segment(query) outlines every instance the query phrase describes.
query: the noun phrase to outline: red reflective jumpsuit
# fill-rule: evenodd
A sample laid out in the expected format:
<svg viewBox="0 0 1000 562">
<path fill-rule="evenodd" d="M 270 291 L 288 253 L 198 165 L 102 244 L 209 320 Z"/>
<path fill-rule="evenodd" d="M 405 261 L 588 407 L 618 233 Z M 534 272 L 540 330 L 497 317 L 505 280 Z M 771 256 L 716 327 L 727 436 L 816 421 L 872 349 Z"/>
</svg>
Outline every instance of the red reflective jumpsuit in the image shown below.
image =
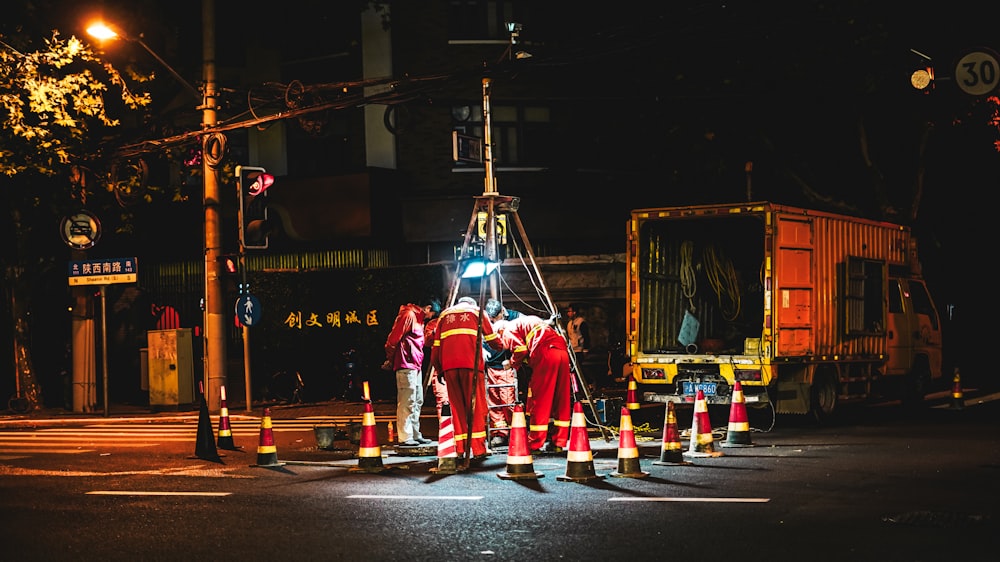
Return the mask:
<svg viewBox="0 0 1000 562">
<path fill-rule="evenodd" d="M 536 452 L 544 445 L 548 431 L 548 425 L 551 418 L 555 429 L 552 441 L 558 447 L 565 448 L 569 435 L 572 411 L 572 389 L 573 381 L 570 369 L 566 341 L 548 322 L 537 316 L 522 314 L 516 318 L 497 324 L 504 347 L 512 350 L 511 365 L 515 367 L 525 363 L 532 369 L 528 385 L 529 391 L 526 406 L 526 413 L 529 418 L 529 449 Z"/>
<path fill-rule="evenodd" d="M 485 393 L 485 360 L 482 348 L 477 341 L 480 319 L 479 309 L 474 300 L 464 296 L 454 305 L 442 311 L 432 350 L 432 366 L 444 375 L 455 430 L 456 452 L 461 456 L 465 454 L 467 441 L 471 447 L 471 453 L 476 457 L 486 456 L 488 450 L 486 444 L 486 420 L 488 410 Z M 482 318 L 482 342 L 499 351 L 502 346 L 488 318 Z M 471 434 L 468 422 L 471 404 Z"/>
</svg>

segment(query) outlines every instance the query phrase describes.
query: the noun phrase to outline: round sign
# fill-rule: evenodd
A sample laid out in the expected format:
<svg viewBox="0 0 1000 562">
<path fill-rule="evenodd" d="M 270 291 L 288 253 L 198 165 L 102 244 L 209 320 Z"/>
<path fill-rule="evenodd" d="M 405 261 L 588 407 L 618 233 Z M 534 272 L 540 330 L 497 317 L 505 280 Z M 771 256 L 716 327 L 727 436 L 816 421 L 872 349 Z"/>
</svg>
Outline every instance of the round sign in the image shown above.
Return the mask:
<svg viewBox="0 0 1000 562">
<path fill-rule="evenodd" d="M 997 90 L 1000 79 L 1000 64 L 996 53 L 988 49 L 977 49 L 966 54 L 960 58 L 956 64 L 954 76 L 957 84 L 962 91 L 969 95 L 978 96 L 989 94 Z"/>
<path fill-rule="evenodd" d="M 249 293 L 245 293 L 238 298 L 235 308 L 235 312 L 237 319 L 242 326 L 251 327 L 259 323 L 261 319 L 261 305 L 259 299 Z"/>
<path fill-rule="evenodd" d="M 63 218 L 60 227 L 60 234 L 65 243 L 74 249 L 84 250 L 93 247 L 99 239 L 101 234 L 101 226 L 98 217 L 89 211 L 81 209 L 73 214 Z"/>
</svg>

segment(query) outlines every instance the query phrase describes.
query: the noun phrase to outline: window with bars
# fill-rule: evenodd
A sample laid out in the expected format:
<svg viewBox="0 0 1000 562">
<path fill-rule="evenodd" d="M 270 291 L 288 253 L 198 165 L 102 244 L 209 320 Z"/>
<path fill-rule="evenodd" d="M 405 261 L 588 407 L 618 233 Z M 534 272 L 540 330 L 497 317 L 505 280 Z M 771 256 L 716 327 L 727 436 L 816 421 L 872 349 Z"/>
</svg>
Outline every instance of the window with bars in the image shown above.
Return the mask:
<svg viewBox="0 0 1000 562">
<path fill-rule="evenodd" d="M 840 271 L 844 333 L 853 336 L 881 334 L 885 329 L 885 320 L 883 310 L 883 297 L 885 284 L 885 263 L 878 261 L 849 256 L 839 267 Z"/>
<path fill-rule="evenodd" d="M 491 105 L 491 126 L 492 154 L 496 165 L 505 166 L 534 166 L 545 165 L 551 161 L 554 138 L 552 131 L 551 112 L 549 107 L 538 104 L 524 104 L 512 105 Z M 485 139 L 484 118 L 481 105 L 457 105 L 452 108 L 453 129 L 463 135 Z"/>
</svg>

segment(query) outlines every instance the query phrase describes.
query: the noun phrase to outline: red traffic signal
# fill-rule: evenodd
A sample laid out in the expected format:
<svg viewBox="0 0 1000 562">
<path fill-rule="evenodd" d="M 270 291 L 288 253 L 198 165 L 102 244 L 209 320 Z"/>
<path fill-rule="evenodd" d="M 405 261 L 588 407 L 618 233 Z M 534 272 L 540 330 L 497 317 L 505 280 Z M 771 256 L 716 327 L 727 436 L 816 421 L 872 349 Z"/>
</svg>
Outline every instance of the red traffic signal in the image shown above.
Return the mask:
<svg viewBox="0 0 1000 562">
<path fill-rule="evenodd" d="M 238 271 L 238 266 L 237 257 L 232 255 L 223 255 L 222 258 L 224 268 L 226 273 L 231 274 L 236 274 Z"/>
<path fill-rule="evenodd" d="M 268 245 L 268 238 L 271 228 L 268 218 L 267 198 L 268 194 L 268 188 L 274 184 L 275 178 L 262 167 L 236 166 L 236 175 L 239 200 L 239 238 L 242 249 L 266 249 Z"/>
<path fill-rule="evenodd" d="M 265 172 L 261 172 L 254 180 L 252 184 L 248 188 L 247 193 L 251 196 L 256 196 L 263 192 L 274 183 L 274 176 Z"/>
</svg>

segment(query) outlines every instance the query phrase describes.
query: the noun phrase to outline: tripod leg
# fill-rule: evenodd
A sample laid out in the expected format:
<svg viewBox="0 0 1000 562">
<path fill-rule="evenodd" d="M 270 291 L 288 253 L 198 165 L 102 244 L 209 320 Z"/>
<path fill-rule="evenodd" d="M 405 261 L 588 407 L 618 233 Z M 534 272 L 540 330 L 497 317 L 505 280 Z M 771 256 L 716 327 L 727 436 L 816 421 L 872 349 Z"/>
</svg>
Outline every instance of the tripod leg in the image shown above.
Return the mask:
<svg viewBox="0 0 1000 562">
<path fill-rule="evenodd" d="M 525 230 L 515 209 L 508 212 L 515 225 L 531 264 L 533 272 L 542 291 L 548 310 L 555 311 L 555 306 L 542 277 Z M 566 333 L 561 323 L 557 321 L 553 324 L 561 336 L 566 340 L 573 373 L 579 387 L 583 389 L 583 395 L 588 404 L 594 419 L 598 419 L 596 409 L 574 354 Z M 606 442 L 610 442 L 612 437 L 606 430 L 603 424 L 597 424 Z"/>
</svg>

